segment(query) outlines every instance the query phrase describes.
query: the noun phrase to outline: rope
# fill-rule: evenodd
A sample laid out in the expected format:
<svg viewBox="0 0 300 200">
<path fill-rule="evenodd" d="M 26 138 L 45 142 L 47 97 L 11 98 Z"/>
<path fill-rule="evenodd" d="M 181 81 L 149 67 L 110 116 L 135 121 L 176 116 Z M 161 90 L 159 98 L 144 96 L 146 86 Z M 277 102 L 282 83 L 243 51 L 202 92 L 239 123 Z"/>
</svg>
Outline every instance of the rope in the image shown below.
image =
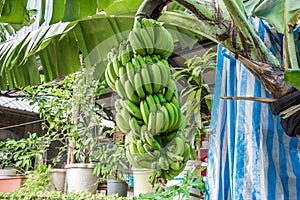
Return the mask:
<svg viewBox="0 0 300 200">
<path fill-rule="evenodd" d="M 44 121 L 44 119 L 39 119 L 41 120 L 37 120 L 29 122 L 19 124 L 5 127 L 0 128 L 0 130 L 3 130 L 17 127 L 22 126 L 23 126 L 36 123 Z"/>
<path fill-rule="evenodd" d="M 292 106 L 285 110 L 281 112 L 280 113 L 280 114 L 283 120 L 284 119 L 288 118 L 300 110 L 300 104 L 299 104 L 297 105 Z"/>
</svg>

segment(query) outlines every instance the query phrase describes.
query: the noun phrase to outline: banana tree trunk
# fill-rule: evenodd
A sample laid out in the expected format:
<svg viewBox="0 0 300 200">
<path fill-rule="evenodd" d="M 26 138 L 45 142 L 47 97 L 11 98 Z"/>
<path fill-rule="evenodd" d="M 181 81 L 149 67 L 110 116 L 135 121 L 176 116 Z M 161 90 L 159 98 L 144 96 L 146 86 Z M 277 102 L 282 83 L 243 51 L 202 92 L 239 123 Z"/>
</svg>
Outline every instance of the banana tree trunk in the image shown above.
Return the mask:
<svg viewBox="0 0 300 200">
<path fill-rule="evenodd" d="M 204 0 L 200 1 L 188 0 L 174 0 L 191 11 L 197 19 L 197 26 L 193 23 L 187 24 L 186 21 L 182 21 L 182 16 L 177 18 L 175 14 L 171 21 L 169 17 L 163 19 L 165 22 L 184 27 L 190 30 L 195 30 L 202 35 L 223 46 L 232 52 L 233 56 L 244 64 L 252 74 L 256 76 L 272 96 L 277 99 L 282 97 L 289 93 L 294 88 L 284 81 L 284 74 L 283 67 L 278 60 L 268 49 L 258 35 L 242 10 L 241 6 L 236 1 L 232 0 L 224 1 L 224 4 L 220 4 L 218 0 Z M 152 0 L 145 0 L 139 9 L 136 16 L 140 16 L 140 15 L 156 19 L 165 5 L 172 1 Z"/>
</svg>

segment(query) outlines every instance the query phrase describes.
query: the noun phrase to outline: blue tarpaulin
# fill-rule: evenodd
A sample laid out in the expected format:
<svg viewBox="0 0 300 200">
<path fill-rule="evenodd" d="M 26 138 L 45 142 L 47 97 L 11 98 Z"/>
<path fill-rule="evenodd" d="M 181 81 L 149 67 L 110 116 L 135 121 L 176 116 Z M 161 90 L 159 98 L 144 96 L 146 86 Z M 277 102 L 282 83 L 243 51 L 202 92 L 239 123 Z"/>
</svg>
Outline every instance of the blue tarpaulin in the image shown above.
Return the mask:
<svg viewBox="0 0 300 200">
<path fill-rule="evenodd" d="M 218 57 L 211 127 L 212 133 L 210 136 L 207 175 L 207 185 L 208 193 L 205 198 L 210 200 L 233 199 L 247 199 L 279 200 L 283 199 L 288 200 L 300 199 L 300 143 L 298 139 L 289 137 L 284 133 L 280 124 L 280 117 L 272 115 L 269 104 L 242 100 L 223 100 L 219 97 L 226 96 L 236 96 L 271 97 L 261 84 L 241 63 L 230 56 L 225 48 L 219 46 L 218 51 Z M 273 33 L 271 28 L 261 20 L 255 19 L 252 23 L 259 33 L 262 39 L 276 57 L 281 57 L 282 37 L 276 33 Z"/>
</svg>

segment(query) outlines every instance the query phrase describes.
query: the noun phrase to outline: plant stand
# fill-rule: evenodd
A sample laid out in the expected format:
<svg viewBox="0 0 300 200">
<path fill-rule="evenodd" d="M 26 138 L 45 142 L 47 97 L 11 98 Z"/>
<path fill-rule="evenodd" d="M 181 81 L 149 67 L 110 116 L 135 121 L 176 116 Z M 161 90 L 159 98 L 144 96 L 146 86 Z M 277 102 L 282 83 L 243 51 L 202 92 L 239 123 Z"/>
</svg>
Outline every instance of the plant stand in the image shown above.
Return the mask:
<svg viewBox="0 0 300 200">
<path fill-rule="evenodd" d="M 66 170 L 67 183 L 66 192 L 69 192 L 80 193 L 84 191 L 88 191 L 93 194 L 95 194 L 97 190 L 98 184 L 98 177 L 92 175 L 94 169 L 94 165 L 92 164 L 74 163 L 76 164 L 68 164 L 65 166 Z"/>
</svg>

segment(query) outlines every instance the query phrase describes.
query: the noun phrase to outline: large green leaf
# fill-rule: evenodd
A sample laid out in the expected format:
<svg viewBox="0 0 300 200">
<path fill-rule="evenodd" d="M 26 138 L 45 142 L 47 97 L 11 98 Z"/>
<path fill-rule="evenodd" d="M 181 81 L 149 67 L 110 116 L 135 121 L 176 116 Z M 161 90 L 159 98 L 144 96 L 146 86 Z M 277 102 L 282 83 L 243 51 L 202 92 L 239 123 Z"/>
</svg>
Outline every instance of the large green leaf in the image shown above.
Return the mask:
<svg viewBox="0 0 300 200">
<path fill-rule="evenodd" d="M 297 1 L 287 0 L 261 0 L 257 5 L 256 3 L 255 7 L 252 14 L 261 18 L 275 26 L 276 30 L 281 33 L 284 33 L 285 28 L 289 27 L 287 26 L 293 27 L 296 23 L 300 15 L 300 1 L 296 0 Z"/>
<path fill-rule="evenodd" d="M 135 13 L 143 1 L 144 0 L 107 0 L 103 1 L 103 0 L 98 4 L 98 10 L 104 11 L 106 13 L 110 15 L 115 14 L 120 15 L 122 14 Z"/>
<path fill-rule="evenodd" d="M 97 0 L 66 0 L 65 3 L 65 7 L 64 16 L 62 20 L 63 21 L 72 21 L 83 18 L 83 17 L 90 16 L 96 14 L 97 10 Z"/>
<path fill-rule="evenodd" d="M 300 90 L 300 70 L 299 68 L 297 69 L 286 69 L 284 73 L 284 77 L 285 81 L 293 86 L 299 90 Z"/>
<path fill-rule="evenodd" d="M 101 76 L 106 66 L 103 62 L 106 58 L 107 53 L 113 46 L 117 47 L 123 35 L 119 33 L 125 32 L 124 36 L 127 37 L 127 33 L 131 28 L 133 24 L 133 16 L 109 17 L 105 15 L 95 15 L 93 16 L 69 23 L 69 22 L 62 23 L 60 22 L 49 26 L 45 26 L 22 37 L 0 44 L 0 71 L 1 87 L 6 88 L 8 84 L 11 87 L 20 87 L 29 84 L 35 84 L 37 81 L 27 76 L 25 72 L 22 76 L 19 70 L 9 71 L 21 65 L 25 70 L 28 66 L 28 61 L 32 61 L 31 57 L 37 53 L 41 58 L 45 82 L 74 72 L 80 70 L 79 53 L 79 49 L 82 51 L 86 64 L 96 66 L 98 74 Z M 16 84 L 13 77 L 17 74 L 19 82 Z M 9 76 L 4 74 L 9 72 Z"/>
<path fill-rule="evenodd" d="M 27 0 L 5 0 L 3 6 L 1 14 L 0 21 L 3 22 L 15 24 L 23 24 L 24 20 L 30 17 L 26 16 L 27 14 L 28 16 L 27 9 Z"/>
</svg>

